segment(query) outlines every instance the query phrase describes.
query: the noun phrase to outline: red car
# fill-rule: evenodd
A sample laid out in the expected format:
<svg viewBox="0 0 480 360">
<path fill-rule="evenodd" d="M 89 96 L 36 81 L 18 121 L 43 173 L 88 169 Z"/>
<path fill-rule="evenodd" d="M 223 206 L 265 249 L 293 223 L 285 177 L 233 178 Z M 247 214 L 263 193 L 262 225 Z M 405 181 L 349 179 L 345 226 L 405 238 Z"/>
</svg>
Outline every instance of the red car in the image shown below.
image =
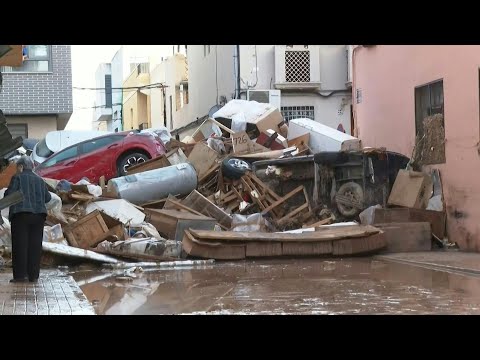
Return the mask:
<svg viewBox="0 0 480 360">
<path fill-rule="evenodd" d="M 35 173 L 42 177 L 60 180 L 64 179 L 74 183 L 85 177 L 93 184 L 97 184 L 101 176 L 105 176 L 106 181 L 112 178 L 125 175 L 129 167 L 159 156 L 165 153 L 165 148 L 159 137 L 150 133 L 130 132 L 120 132 L 102 136 L 70 146 L 52 155 L 46 160 L 35 168 Z"/>
</svg>

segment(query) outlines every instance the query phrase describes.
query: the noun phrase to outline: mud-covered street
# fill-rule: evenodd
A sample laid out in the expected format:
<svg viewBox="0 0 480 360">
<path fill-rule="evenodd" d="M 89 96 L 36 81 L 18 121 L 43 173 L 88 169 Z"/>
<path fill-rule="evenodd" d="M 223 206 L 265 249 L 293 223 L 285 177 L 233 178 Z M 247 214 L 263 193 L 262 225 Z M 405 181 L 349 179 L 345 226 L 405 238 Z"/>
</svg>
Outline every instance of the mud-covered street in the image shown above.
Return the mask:
<svg viewBox="0 0 480 360">
<path fill-rule="evenodd" d="M 71 270 L 75 279 L 96 310 L 97 314 L 480 314 L 480 278 L 475 275 L 458 274 L 369 258 L 347 259 L 293 259 L 234 262 L 219 263 L 203 268 L 154 271 L 135 274 L 135 277 L 115 276 L 92 269 Z"/>
</svg>

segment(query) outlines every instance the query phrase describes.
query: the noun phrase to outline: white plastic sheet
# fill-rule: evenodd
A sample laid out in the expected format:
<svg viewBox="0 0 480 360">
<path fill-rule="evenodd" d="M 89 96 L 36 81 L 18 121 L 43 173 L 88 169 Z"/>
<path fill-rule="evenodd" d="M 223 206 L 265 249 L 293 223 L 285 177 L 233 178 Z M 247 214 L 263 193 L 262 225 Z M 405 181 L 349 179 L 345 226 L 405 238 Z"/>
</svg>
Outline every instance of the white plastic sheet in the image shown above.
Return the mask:
<svg viewBox="0 0 480 360">
<path fill-rule="evenodd" d="M 220 118 L 226 118 L 233 119 L 234 115 L 242 114 L 245 121 L 245 123 L 253 123 L 262 115 L 266 112 L 276 107 L 269 104 L 263 103 L 259 103 L 255 101 L 251 101 L 234 99 L 230 101 L 223 107 L 213 114 L 213 119 Z"/>
<path fill-rule="evenodd" d="M 9 220 L 5 217 L 3 217 L 3 222 L 4 222 L 0 227 L 0 246 L 2 245 L 6 247 L 7 248 L 11 248 L 12 244 L 11 233 L 11 226 Z"/>
<path fill-rule="evenodd" d="M 54 193 L 50 192 L 52 198 L 51 199 L 46 205 L 47 210 L 48 214 L 64 222 L 67 222 L 67 220 L 62 212 L 62 201 L 60 197 Z"/>
<path fill-rule="evenodd" d="M 263 216 L 259 213 L 248 215 L 232 214 L 232 231 L 242 232 L 267 232 L 269 225 Z"/>
<path fill-rule="evenodd" d="M 102 189 L 101 187 L 97 185 L 93 185 L 89 182 L 85 180 L 82 179 L 75 184 L 78 185 L 86 185 L 89 193 L 94 196 L 99 197 L 102 195 Z"/>
<path fill-rule="evenodd" d="M 133 205 L 126 201 L 122 199 L 116 199 L 114 200 L 100 201 L 88 204 L 86 210 L 87 214 L 88 214 L 96 210 L 99 210 L 116 219 L 123 223 L 124 225 L 135 224 L 142 224 L 145 219 L 145 214 L 137 209 Z"/>
</svg>

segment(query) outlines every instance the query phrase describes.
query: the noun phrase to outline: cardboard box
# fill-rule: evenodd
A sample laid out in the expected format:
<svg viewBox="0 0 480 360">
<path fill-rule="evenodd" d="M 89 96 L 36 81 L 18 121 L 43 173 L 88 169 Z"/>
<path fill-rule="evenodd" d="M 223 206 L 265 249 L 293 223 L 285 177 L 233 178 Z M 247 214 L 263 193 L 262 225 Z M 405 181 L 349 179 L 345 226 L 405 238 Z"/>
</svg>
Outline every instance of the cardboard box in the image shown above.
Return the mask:
<svg viewBox="0 0 480 360">
<path fill-rule="evenodd" d="M 388 200 L 388 205 L 393 205 L 411 208 L 426 209 L 428 202 L 431 197 L 433 189 L 433 183 L 431 177 L 424 173 L 405 170 L 400 170 L 394 184 Z"/>
</svg>

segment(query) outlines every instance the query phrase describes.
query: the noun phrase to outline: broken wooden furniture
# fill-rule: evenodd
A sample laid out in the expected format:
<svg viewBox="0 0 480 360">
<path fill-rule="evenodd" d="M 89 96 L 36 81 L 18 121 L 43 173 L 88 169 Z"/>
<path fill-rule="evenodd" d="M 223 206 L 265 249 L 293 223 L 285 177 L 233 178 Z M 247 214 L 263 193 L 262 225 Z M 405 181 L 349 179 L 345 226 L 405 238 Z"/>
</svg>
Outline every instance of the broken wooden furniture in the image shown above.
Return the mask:
<svg viewBox="0 0 480 360">
<path fill-rule="evenodd" d="M 196 229 L 213 230 L 216 223 L 215 219 L 201 215 L 194 214 L 184 211 L 161 209 L 145 209 L 146 221 L 154 226 L 160 234 L 167 239 L 181 241 L 183 237 L 183 230 L 191 228 Z"/>
<path fill-rule="evenodd" d="M 386 246 L 385 233 L 379 229 L 372 226 L 340 226 L 334 227 L 319 228 L 315 231 L 304 231 L 277 233 L 249 232 L 217 231 L 194 230 L 194 229 L 185 230 L 182 245 L 186 253 L 195 257 L 219 259 L 242 259 L 250 257 L 288 256 L 351 255 L 366 254 L 377 252 Z"/>
<path fill-rule="evenodd" d="M 279 226 L 283 226 L 297 216 L 306 210 L 307 216 L 310 217 L 313 215 L 311 206 L 309 200 L 307 192 L 306 194 L 305 186 L 301 185 L 290 192 L 284 196 L 278 199 L 267 207 L 262 210 L 262 215 L 266 215 L 270 213 L 272 217 L 274 222 Z M 288 200 L 300 192 L 303 192 L 305 200 L 305 203 L 297 207 L 293 210 L 286 214 L 280 217 L 278 215 L 279 213 L 275 214 L 275 209 L 278 209 L 279 206 L 285 204 L 287 200 Z"/>
<path fill-rule="evenodd" d="M 65 237 L 71 246 L 83 249 L 88 249 L 97 245 L 111 235 L 110 230 L 105 223 L 100 212 L 96 210 L 72 224 L 67 225 L 64 230 Z"/>
</svg>

